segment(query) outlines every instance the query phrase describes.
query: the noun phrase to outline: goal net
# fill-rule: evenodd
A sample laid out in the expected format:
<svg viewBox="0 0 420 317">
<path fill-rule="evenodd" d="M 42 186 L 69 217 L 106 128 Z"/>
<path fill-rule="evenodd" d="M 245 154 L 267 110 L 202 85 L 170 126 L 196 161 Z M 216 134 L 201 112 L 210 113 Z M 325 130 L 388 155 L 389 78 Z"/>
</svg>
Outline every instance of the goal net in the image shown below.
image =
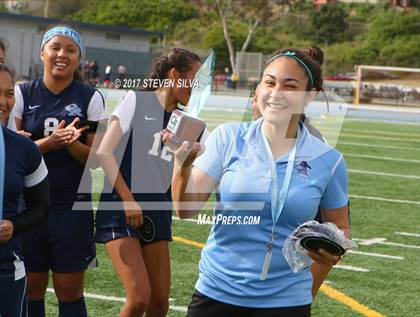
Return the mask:
<svg viewBox="0 0 420 317">
<path fill-rule="evenodd" d="M 354 93 L 354 104 L 367 103 L 389 105 L 399 105 L 420 107 L 420 68 L 389 67 L 385 66 L 356 65 L 356 77 Z"/>
</svg>

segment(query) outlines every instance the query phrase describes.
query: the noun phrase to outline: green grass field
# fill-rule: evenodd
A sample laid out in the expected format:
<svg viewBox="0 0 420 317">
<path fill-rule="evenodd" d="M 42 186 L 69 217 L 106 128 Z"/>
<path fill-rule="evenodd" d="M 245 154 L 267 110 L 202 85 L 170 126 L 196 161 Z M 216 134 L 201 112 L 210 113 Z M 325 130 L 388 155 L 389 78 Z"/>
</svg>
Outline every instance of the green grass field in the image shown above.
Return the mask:
<svg viewBox="0 0 420 317">
<path fill-rule="evenodd" d="M 420 253 L 420 125 L 394 124 L 375 121 L 359 121 L 351 119 L 345 121 L 339 141 L 338 149 L 345 154 L 347 165 L 350 170 L 349 177 L 351 201 L 351 214 L 353 237 L 360 239 L 385 238 L 387 242 L 399 243 L 403 245 L 391 245 L 375 243 L 368 245 L 360 244 L 356 251 L 394 256 L 403 258 L 386 258 L 363 254 L 348 254 L 341 265 L 362 268 L 369 272 L 358 272 L 342 269 L 334 269 L 328 277 L 327 285 L 343 293 L 380 314 L 375 316 L 372 312 L 367 312 L 363 315 L 345 304 L 322 293 L 317 296 L 313 306 L 313 317 L 330 317 L 385 316 L 389 317 L 418 316 L 420 309 L 420 275 L 419 271 Z M 179 308 L 188 306 L 198 274 L 199 248 L 174 241 L 170 245 L 172 264 L 171 306 L 178 306 L 168 312 L 171 317 L 186 316 Z M 98 245 L 97 249 L 99 264 L 99 268 L 89 270 L 86 275 L 85 289 L 88 293 L 107 296 L 124 297 L 124 292 L 102 245 Z M 206 241 L 210 226 L 201 225 L 191 222 L 176 220 L 173 225 L 173 235 L 200 242 Z M 117 317 L 123 302 L 107 299 L 94 299 L 87 297 L 89 316 Z M 209 122 L 209 128 L 212 129 L 219 123 L 236 119 L 238 115 L 221 112 L 204 111 L 201 116 Z M 57 303 L 55 297 L 50 292 L 47 298 L 48 316 L 57 316 Z M 396 232 L 415 233 L 410 236 L 398 234 Z M 367 172 L 385 173 L 381 175 L 369 174 Z M 370 157 L 356 157 L 351 155 L 365 155 Z M 350 172 L 355 169 L 362 172 Z M 392 146 L 400 147 L 393 150 Z M 408 175 L 415 177 L 403 178 Z"/>
</svg>

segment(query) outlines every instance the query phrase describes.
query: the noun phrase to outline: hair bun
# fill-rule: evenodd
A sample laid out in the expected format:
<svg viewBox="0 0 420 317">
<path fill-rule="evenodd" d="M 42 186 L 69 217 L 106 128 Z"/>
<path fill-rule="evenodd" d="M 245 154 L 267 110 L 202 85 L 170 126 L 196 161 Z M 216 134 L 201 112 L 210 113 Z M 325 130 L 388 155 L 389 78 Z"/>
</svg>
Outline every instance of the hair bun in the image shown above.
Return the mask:
<svg viewBox="0 0 420 317">
<path fill-rule="evenodd" d="M 324 60 L 324 53 L 321 48 L 320 48 L 316 46 L 310 46 L 304 49 L 303 48 L 303 52 L 310 56 L 310 57 L 316 61 L 317 61 L 321 66 Z"/>
</svg>

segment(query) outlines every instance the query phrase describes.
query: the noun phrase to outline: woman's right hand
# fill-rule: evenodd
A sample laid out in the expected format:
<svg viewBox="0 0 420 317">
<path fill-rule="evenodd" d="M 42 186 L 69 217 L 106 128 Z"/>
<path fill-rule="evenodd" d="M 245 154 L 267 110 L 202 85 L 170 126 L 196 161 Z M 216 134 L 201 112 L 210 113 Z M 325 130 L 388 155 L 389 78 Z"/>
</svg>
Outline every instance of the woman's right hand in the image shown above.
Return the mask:
<svg viewBox="0 0 420 317">
<path fill-rule="evenodd" d="M 52 134 L 48 137 L 48 141 L 49 147 L 50 149 L 55 150 L 65 145 L 69 144 L 73 137 L 74 132 L 70 129 L 65 129 L 65 122 L 66 121 L 62 120 Z"/>
<path fill-rule="evenodd" d="M 127 224 L 135 228 L 137 228 L 143 225 L 143 213 L 142 209 L 138 203 L 133 199 L 134 200 L 127 201 L 123 201 L 123 206 Z"/>
<path fill-rule="evenodd" d="M 175 143 L 170 141 L 172 135 L 165 130 L 161 132 L 162 136 L 162 140 L 165 145 L 170 147 L 174 154 L 176 160 L 178 164 L 179 164 L 183 167 L 187 167 L 191 166 L 196 158 L 204 152 L 204 146 L 197 142 L 194 142 L 190 148 L 190 142 L 186 141 L 182 142 L 181 145 L 176 148 L 170 146 Z"/>
</svg>

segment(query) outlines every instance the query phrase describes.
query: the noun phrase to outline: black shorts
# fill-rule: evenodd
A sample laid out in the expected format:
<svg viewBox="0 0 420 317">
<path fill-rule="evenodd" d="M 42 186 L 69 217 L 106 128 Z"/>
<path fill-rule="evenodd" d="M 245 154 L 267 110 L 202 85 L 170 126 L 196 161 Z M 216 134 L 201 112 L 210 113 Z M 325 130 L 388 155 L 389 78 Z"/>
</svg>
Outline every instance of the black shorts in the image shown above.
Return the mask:
<svg viewBox="0 0 420 317">
<path fill-rule="evenodd" d="M 245 317 L 307 317 L 311 317 L 311 304 L 300 306 L 277 308 L 255 308 L 243 307 L 227 304 L 210 298 L 196 291 L 192 296 L 192 300 L 188 308 L 187 317 Z"/>
<path fill-rule="evenodd" d="M 50 209 L 48 220 L 26 232 L 22 236 L 22 243 L 25 266 L 28 272 L 47 272 L 51 269 L 55 273 L 70 273 L 83 271 L 90 267 L 96 267 L 96 252 L 94 238 L 94 224 L 93 211 L 78 211 L 72 210 L 72 205 L 53 206 Z"/>
<path fill-rule="evenodd" d="M 139 240 L 141 245 L 147 245 L 157 241 L 172 241 L 171 229 L 172 217 L 172 212 L 150 212 L 144 211 L 144 224 L 142 228 L 138 230 L 128 225 L 117 227 L 97 227 L 95 235 L 95 239 L 97 243 L 106 243 L 110 241 L 125 237 L 133 237 Z"/>
</svg>

